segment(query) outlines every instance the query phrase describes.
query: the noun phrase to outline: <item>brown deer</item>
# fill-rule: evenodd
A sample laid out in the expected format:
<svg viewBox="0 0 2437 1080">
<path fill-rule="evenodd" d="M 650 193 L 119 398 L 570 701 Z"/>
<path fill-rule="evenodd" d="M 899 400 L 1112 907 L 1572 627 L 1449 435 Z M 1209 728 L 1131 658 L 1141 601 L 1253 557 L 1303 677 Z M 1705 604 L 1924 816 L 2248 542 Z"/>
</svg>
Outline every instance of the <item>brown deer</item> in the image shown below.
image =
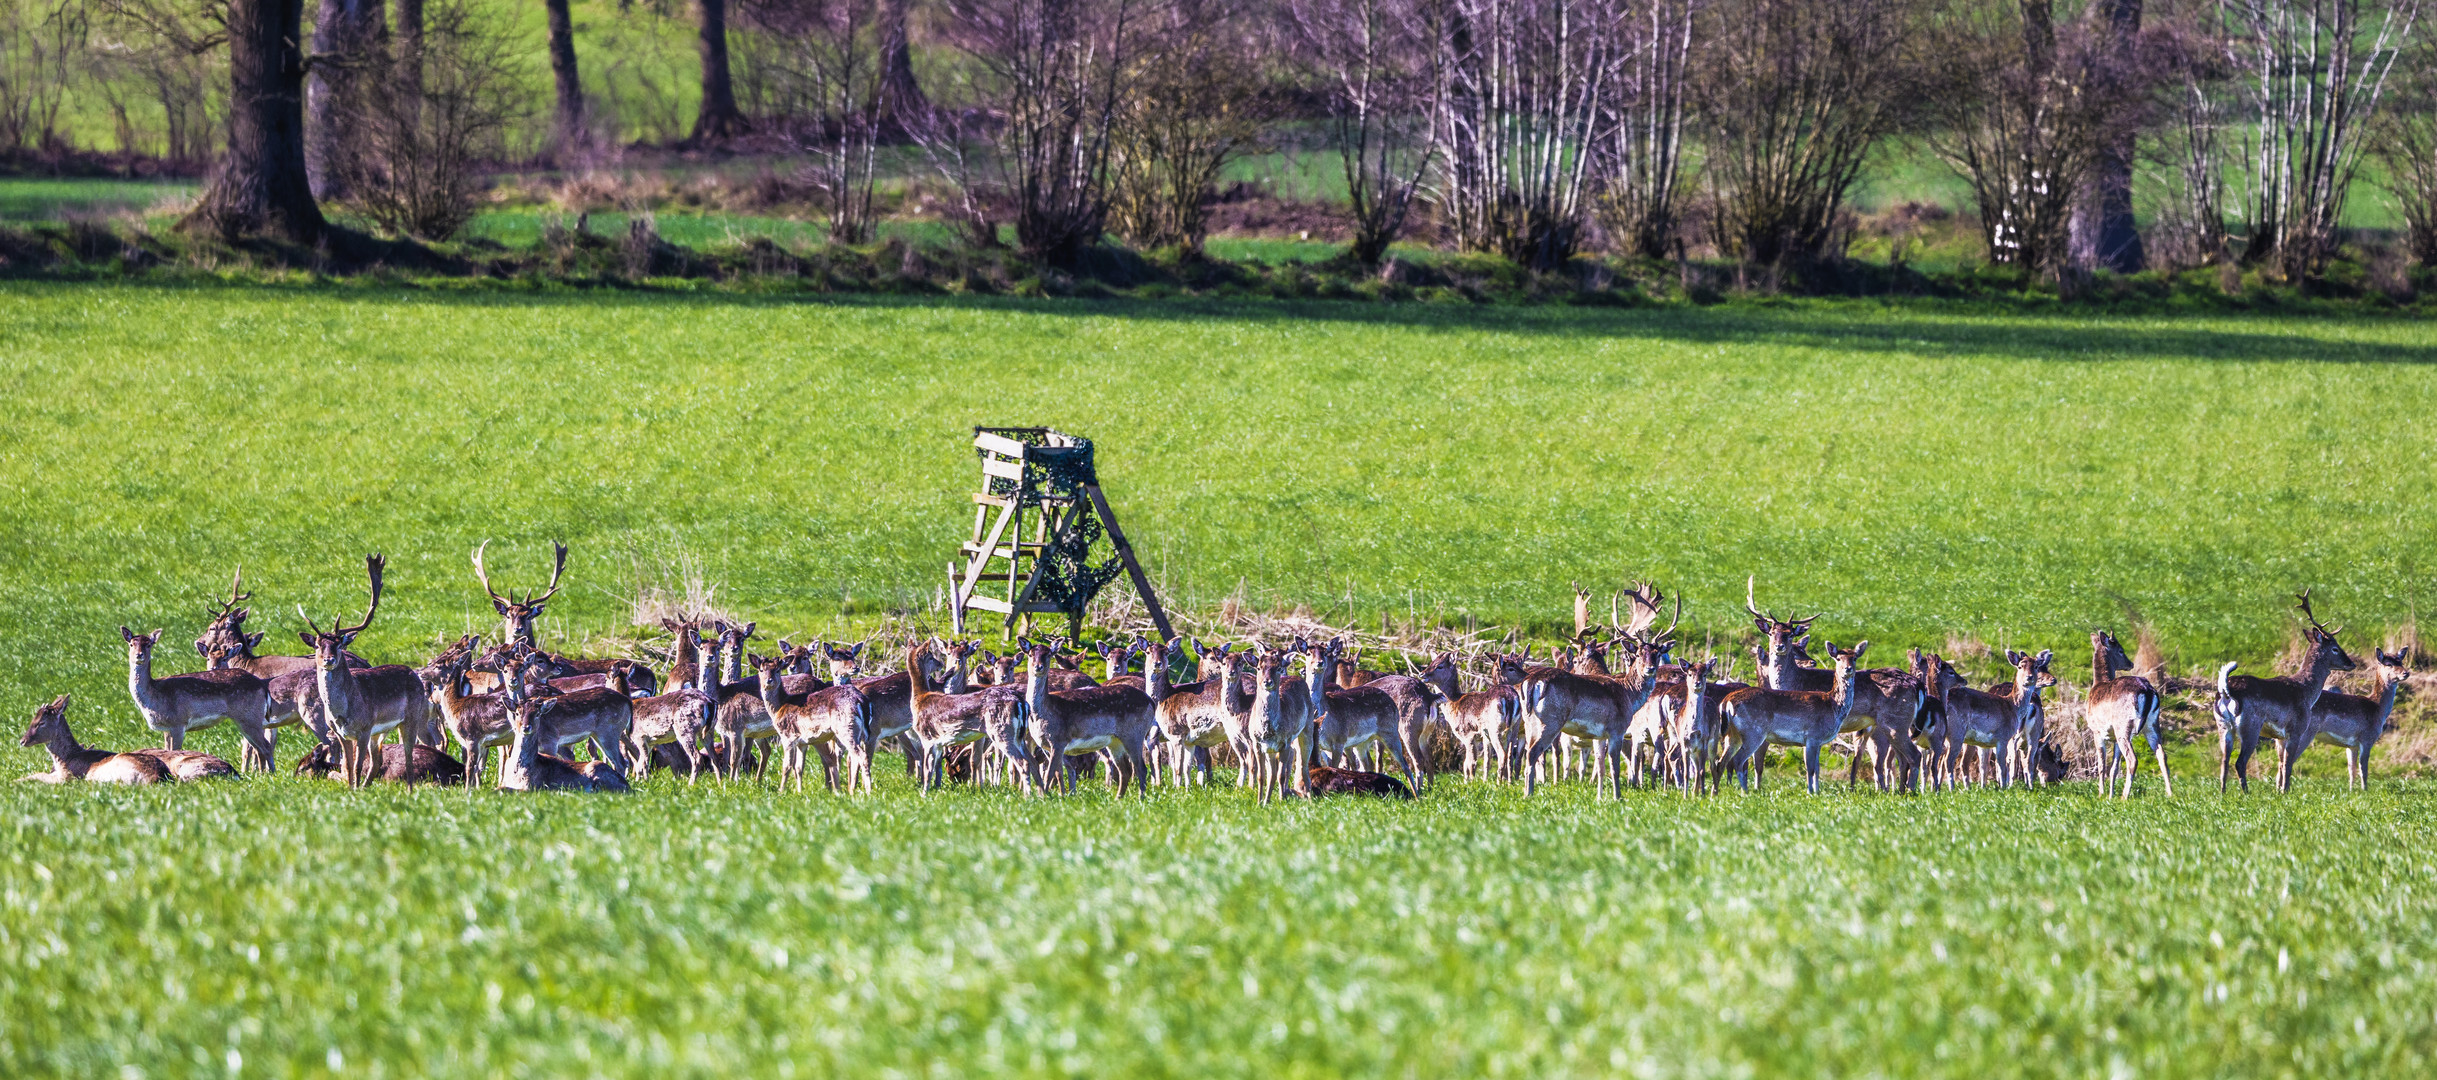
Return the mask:
<svg viewBox="0 0 2437 1080">
<path fill-rule="evenodd" d="M 1148 766 L 1144 751 L 1155 723 L 1154 703 L 1145 691 L 1129 686 L 1093 685 L 1065 691 L 1052 690 L 1052 644 L 1018 639 L 1026 655 L 1027 673 L 1023 693 L 1035 739 L 1044 749 L 1044 783 L 1053 782 L 1061 775 L 1066 793 L 1075 791 L 1076 769 L 1072 758 L 1107 751 L 1116 753 L 1115 784 L 1120 798 L 1133 790 L 1148 798 Z"/>
<path fill-rule="evenodd" d="M 1527 725 L 1554 745 L 1554 731 L 1587 741 L 1592 752 L 1591 771 L 1597 793 L 1606 797 L 1612 784 L 1621 796 L 1617 767 L 1629 718 L 1647 695 L 1647 688 L 1611 676 L 1587 675 L 1552 667 L 1531 670 L 1520 688 Z M 1527 750 L 1527 770 L 1537 765 L 1547 748 Z"/>
<path fill-rule="evenodd" d="M 636 780 L 648 774 L 657 746 L 671 745 L 687 764 L 689 784 L 699 778 L 702 764 L 708 756 L 707 736 L 714 729 L 716 706 L 709 692 L 689 687 L 658 695 L 634 699 L 626 750 Z"/>
<path fill-rule="evenodd" d="M 411 782 L 416 780 L 447 785 L 463 785 L 468 770 L 458 760 L 433 747 L 419 745 L 411 747 L 389 744 L 376 747 L 381 757 L 373 779 L 391 782 Z M 316 746 L 299 760 L 293 771 L 295 775 L 328 779 L 340 770 L 339 747 L 333 743 L 323 743 Z"/>
<path fill-rule="evenodd" d="M 1483 773 L 1497 780 L 1513 780 L 1511 754 L 1522 720 L 1521 696 L 1513 685 L 1498 684 L 1479 692 L 1455 694 L 1438 682 L 1425 682 L 1425 690 L 1441 714 L 1443 724 L 1463 753 L 1462 774 L 1467 780 L 1482 778 Z"/>
<path fill-rule="evenodd" d="M 1266 805 L 1273 797 L 1283 798 L 1289 784 L 1285 771 L 1296 766 L 1291 757 L 1292 731 L 1289 726 L 1281 690 L 1285 681 L 1287 661 L 1291 652 L 1266 648 L 1255 653 L 1251 691 L 1240 716 L 1231 712 L 1235 697 L 1242 692 L 1228 685 L 1221 688 L 1230 695 L 1232 733 L 1230 741 L 1236 743 L 1244 771 L 1252 777 L 1257 801 Z M 1236 680 L 1229 678 L 1222 683 L 1233 684 Z"/>
<path fill-rule="evenodd" d="M 2173 794 L 2160 725 L 2162 696 L 2148 679 L 2127 673 L 2133 664 L 2113 635 L 2102 629 L 2092 630 L 2093 682 L 2086 696 L 2085 725 L 2096 745 L 2102 794 L 2116 794 L 2116 775 L 2121 774 L 2121 798 L 2131 798 L 2138 761 L 2134 746 L 2135 736 L 2146 739 L 2169 797 Z"/>
<path fill-rule="evenodd" d="M 1386 674 L 1351 669 L 1351 651 L 1333 639 L 1328 650 L 1335 657 L 1328 666 L 1337 672 L 1340 684 L 1331 690 L 1377 690 L 1393 699 L 1397 711 L 1396 730 L 1399 742 L 1413 758 L 1420 782 L 1417 792 L 1427 788 L 1432 778 L 1423 766 L 1430 730 L 1440 722 L 1441 712 L 1437 700 L 1424 685 L 1436 681 L 1444 689 L 1456 686 L 1456 667 L 1453 653 L 1442 653 L 1435 657 L 1431 666 L 1418 675 Z"/>
<path fill-rule="evenodd" d="M 547 664 L 537 663 L 529 646 L 516 646 L 515 662 L 503 673 L 506 678 L 505 692 L 511 704 L 512 748 L 504 760 L 498 785 L 501 790 L 566 790 L 588 792 L 623 792 L 631 790 L 621 770 L 606 762 L 577 763 L 542 751 L 546 743 L 556 743 L 555 737 L 547 731 L 542 713 L 556 698 L 528 693 L 528 687 L 536 683 Z"/>
<path fill-rule="evenodd" d="M 1365 746 L 1383 747 L 1404 774 L 1408 787 L 1420 790 L 1423 772 L 1416 747 L 1407 741 L 1407 728 L 1418 738 L 1418 726 L 1403 723 L 1403 712 L 1397 699 L 1376 683 L 1340 690 L 1319 689 L 1310 699 L 1322 704 L 1317 741 L 1329 765 L 1342 769 L 1351 763 L 1350 752 Z M 1317 648 L 1315 671 L 1333 670 L 1342 659 L 1342 645 L 1334 640 Z M 1407 680 L 1419 687 L 1419 680 Z"/>
<path fill-rule="evenodd" d="M 488 581 L 484 563 L 486 539 L 473 552 L 471 558 L 475 574 L 494 605 L 495 610 L 503 620 L 503 641 L 511 645 L 536 646 L 535 624 L 548 602 L 559 591 L 569 549 L 564 543 L 554 541 L 554 566 L 548 586 L 538 595 L 529 593 L 520 599 L 513 591 L 503 596 Z"/>
<path fill-rule="evenodd" d="M 1859 671 L 1854 686 L 1855 702 L 1846 719 L 1846 732 L 1862 733 L 1870 746 L 1875 783 L 1883 790 L 1909 790 L 1917 783 L 1920 758 L 1915 742 L 1919 720 L 1928 691 L 1913 672 L 1894 668 L 1876 668 Z M 1834 677 L 1830 670 L 1803 666 L 1805 641 L 1818 614 L 1799 619 L 1778 619 L 1757 607 L 1753 591 L 1755 579 L 1747 577 L 1747 609 L 1765 640 L 1755 654 L 1760 685 L 1771 689 L 1825 691 L 1832 689 Z M 1858 747 L 1848 766 L 1848 786 L 1855 786 L 1864 756 Z"/>
<path fill-rule="evenodd" d="M 1943 707 L 1943 722 L 1935 737 L 1938 750 L 1934 771 L 1939 785 L 1950 790 L 1960 785 L 1963 750 L 1967 745 L 1985 748 L 1995 759 L 1997 787 L 2009 788 L 2028 758 L 2017 750 L 2029 731 L 2043 689 L 2057 682 L 2049 670 L 2053 652 L 2044 650 L 2035 655 L 2009 650 L 2006 655 L 2017 675 L 2006 694 L 1972 690 L 1952 665 L 1934 654 L 1924 657 L 1923 678 L 1934 689 Z"/>
<path fill-rule="evenodd" d="M 469 788 L 480 785 L 488 762 L 490 747 L 508 745 L 513 736 L 511 709 L 505 690 L 477 694 L 473 677 L 478 666 L 487 664 L 500 669 L 483 673 L 499 677 L 509 661 L 506 657 L 478 656 L 479 635 L 466 635 L 438 655 L 429 667 L 419 673 L 429 689 L 431 703 L 438 713 L 440 726 L 459 746 L 465 770 L 464 783 Z"/>
<path fill-rule="evenodd" d="M 264 730 L 269 703 L 268 685 L 260 678 L 241 670 L 229 668 L 155 678 L 152 672 L 153 653 L 164 632 L 157 629 L 149 634 L 136 634 L 124 626 L 120 629 L 128 650 L 130 694 L 148 727 L 163 733 L 165 749 L 180 750 L 187 732 L 211 727 L 225 720 L 233 723 L 257 760 L 269 762 L 273 750 Z"/>
<path fill-rule="evenodd" d="M 2373 647 L 2373 658 L 2381 684 L 2380 694 L 2373 698 L 2327 690 L 2314 704 L 2304 735 L 2288 739 L 2281 772 L 2289 785 L 2291 770 L 2303 750 L 2321 738 L 2345 749 L 2347 786 L 2367 790 L 2369 755 L 2385 733 L 2399 690 L 2411 675 L 2406 662 L 2410 650 L 2391 655 Z"/>
<path fill-rule="evenodd" d="M 72 734 L 65 717 L 72 696 L 63 694 L 48 704 L 37 708 L 20 742 L 21 747 L 44 746 L 54 765 L 49 772 L 31 774 L 21 779 L 54 784 L 80 780 L 97 783 L 144 784 L 167 782 L 172 778 L 169 769 L 158 759 L 136 754 L 123 754 L 83 747 Z"/>
<path fill-rule="evenodd" d="M 920 644 L 909 647 L 907 672 L 912 673 L 912 694 L 908 706 L 913 718 L 907 733 L 916 747 L 918 785 L 925 791 L 936 790 L 945 779 L 946 755 L 955 747 L 986 742 L 1015 766 L 1026 788 L 1030 789 L 1032 756 L 1026 743 L 1025 728 L 1033 716 L 1026 701 L 1027 688 L 1014 685 L 993 685 L 970 693 L 962 692 L 964 666 L 978 646 L 977 642 L 934 643 L 928 649 Z M 954 675 L 941 682 L 924 657 L 924 652 L 946 649 L 953 661 L 943 666 Z"/>
<path fill-rule="evenodd" d="M 542 672 L 548 670 L 549 659 L 526 646 L 518 646 L 520 667 L 525 671 L 525 704 L 537 721 L 544 750 L 564 753 L 568 747 L 591 743 L 623 779 L 631 768 L 625 752 L 632 734 L 635 703 L 628 680 L 634 665 L 622 660 L 610 671 L 610 685 L 544 696 L 536 685 Z"/>
<path fill-rule="evenodd" d="M 822 756 L 826 788 L 835 793 L 840 790 L 839 764 L 842 755 L 846 766 L 845 789 L 851 793 L 859 779 L 866 793 L 872 791 L 869 738 L 870 710 L 866 696 L 851 685 L 829 686 L 789 702 L 782 687 L 784 660 L 771 658 L 756 664 L 765 699 L 780 702 L 771 709 L 773 725 L 782 756 L 781 790 L 792 776 L 799 794 L 803 791 L 807 747 Z"/>
<path fill-rule="evenodd" d="M 2238 663 L 2230 661 L 2220 667 L 2214 712 L 2220 726 L 2220 793 L 2226 791 L 2230 772 L 2239 777 L 2242 790 L 2247 793 L 2248 767 L 2261 736 L 2283 741 L 2304 728 L 2332 672 L 2356 670 L 2358 664 L 2336 641 L 2341 629 L 2331 630 L 2322 625 L 2311 611 L 2308 588 L 2297 594 L 2298 609 L 2308 624 L 2304 635 L 2311 651 L 2300 678 L 2277 678 L 2231 675 Z M 2279 776 L 2280 790 L 2290 778 Z"/>
<path fill-rule="evenodd" d="M 1820 777 L 1820 751 L 1843 730 L 1854 703 L 1856 663 L 1870 645 L 1866 639 L 1848 651 L 1826 644 L 1834 663 L 1831 689 L 1824 691 L 1749 687 L 1723 695 L 1719 707 L 1722 725 L 1736 736 L 1740 745 L 1731 757 L 1720 764 L 1720 773 L 1731 769 L 1739 774 L 1739 787 L 1749 790 L 1749 762 L 1771 744 L 1802 747 L 1806 789 L 1816 795 Z"/>
<path fill-rule="evenodd" d="M 404 746 L 419 744 L 430 706 L 429 693 L 414 670 L 398 664 L 359 668 L 346 664 L 347 649 L 375 618 L 384 587 L 385 558 L 376 552 L 365 560 L 371 598 L 362 620 L 350 627 L 334 621 L 331 630 L 325 632 L 298 606 L 298 614 L 306 626 L 299 639 L 315 650 L 317 690 L 329 735 L 342 743 L 342 774 L 352 787 L 368 784 L 378 764 L 371 749 L 380 734 L 396 729 Z"/>
<path fill-rule="evenodd" d="M 1198 665 L 1198 681 L 1165 686 L 1157 698 L 1155 717 L 1169 755 L 1168 782 L 1180 787 L 1189 785 L 1196 766 L 1206 783 L 1209 779 L 1208 750 L 1230 742 L 1230 701 L 1242 696 L 1231 657 L 1232 645 L 1204 646 L 1197 639 L 1194 644 Z M 1152 645 L 1154 651 L 1146 664 L 1146 672 L 1165 664 L 1177 641 Z"/>
</svg>

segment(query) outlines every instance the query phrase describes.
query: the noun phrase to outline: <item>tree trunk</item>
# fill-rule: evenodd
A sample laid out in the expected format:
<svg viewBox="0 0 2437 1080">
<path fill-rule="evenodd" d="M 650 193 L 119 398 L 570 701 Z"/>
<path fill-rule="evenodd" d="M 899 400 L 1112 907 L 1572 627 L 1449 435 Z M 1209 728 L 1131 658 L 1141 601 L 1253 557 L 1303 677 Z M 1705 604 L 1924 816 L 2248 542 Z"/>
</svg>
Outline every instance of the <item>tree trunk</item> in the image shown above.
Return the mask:
<svg viewBox="0 0 2437 1080">
<path fill-rule="evenodd" d="M 572 23 L 568 0 L 544 0 L 547 19 L 547 50 L 555 84 L 556 106 L 554 125 L 556 138 L 561 148 L 580 146 L 587 142 L 583 99 L 572 32 Z"/>
<path fill-rule="evenodd" d="M 746 125 L 734 97 L 726 33 L 726 0 L 697 0 L 699 19 L 698 47 L 701 61 L 701 96 L 697 118 L 690 137 L 691 142 L 701 144 L 742 133 Z"/>
<path fill-rule="evenodd" d="M 2134 132 L 2126 126 L 2103 151 L 2094 177 L 2091 198 L 2085 199 L 2074 223 L 2074 260 L 2083 265 L 2101 267 L 2120 273 L 2135 273 L 2145 268 L 2145 252 L 2132 206 L 2132 173 L 2135 153 Z M 2100 15 L 2108 21 L 2117 52 L 2117 62 L 2130 64 L 2143 14 L 2143 0 L 2102 0 Z"/>
<path fill-rule="evenodd" d="M 268 234 L 307 244 L 319 239 L 327 227 L 312 194 L 305 161 L 304 64 L 300 45 L 302 0 L 229 0 L 226 11 L 230 72 L 227 150 L 196 209 L 181 223 L 188 229 L 209 229 L 231 238 L 243 234 Z"/>
<path fill-rule="evenodd" d="M 380 33 L 384 13 L 380 0 L 319 0 L 313 42 L 315 61 L 308 73 L 306 162 L 311 188 L 317 199 L 326 201 L 346 197 L 344 155 L 352 151 L 347 114 L 358 85 L 367 75 L 365 63 Z"/>
<path fill-rule="evenodd" d="M 879 115 L 894 119 L 900 127 L 910 127 L 930 106 L 912 68 L 907 23 L 909 0 L 887 0 L 881 11 L 881 60 L 885 66 L 879 85 Z"/>
</svg>

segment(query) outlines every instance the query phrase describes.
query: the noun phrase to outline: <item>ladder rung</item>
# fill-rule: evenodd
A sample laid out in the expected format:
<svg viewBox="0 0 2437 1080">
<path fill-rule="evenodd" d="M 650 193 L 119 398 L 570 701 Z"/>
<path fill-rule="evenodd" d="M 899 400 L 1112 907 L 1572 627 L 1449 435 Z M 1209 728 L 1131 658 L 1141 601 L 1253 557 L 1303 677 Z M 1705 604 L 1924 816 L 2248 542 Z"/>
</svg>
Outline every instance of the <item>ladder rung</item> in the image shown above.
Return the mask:
<svg viewBox="0 0 2437 1080">
<path fill-rule="evenodd" d="M 1016 501 L 1016 496 L 1001 496 L 980 492 L 976 492 L 972 494 L 973 502 L 984 505 L 1000 507 L 1005 507 Z"/>
<path fill-rule="evenodd" d="M 1009 544 L 1003 542 L 990 552 L 993 558 L 1013 558 L 1012 550 Z M 1018 542 L 1012 546 L 1028 552 L 1037 552 L 1047 545 L 1035 542 Z M 981 544 L 974 542 L 967 542 L 961 546 L 961 550 L 969 557 L 982 551 Z"/>
<path fill-rule="evenodd" d="M 1010 607 L 1005 601 L 978 594 L 967 596 L 964 600 L 964 606 L 969 609 L 978 609 L 1005 614 L 1010 612 Z"/>
</svg>

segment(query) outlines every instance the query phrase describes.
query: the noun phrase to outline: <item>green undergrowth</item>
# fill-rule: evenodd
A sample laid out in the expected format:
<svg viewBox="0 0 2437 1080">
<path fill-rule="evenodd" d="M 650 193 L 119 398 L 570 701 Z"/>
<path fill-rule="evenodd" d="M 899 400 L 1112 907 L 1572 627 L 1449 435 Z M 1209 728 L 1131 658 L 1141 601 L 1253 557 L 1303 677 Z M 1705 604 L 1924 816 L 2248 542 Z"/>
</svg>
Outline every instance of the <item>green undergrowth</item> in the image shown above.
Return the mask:
<svg viewBox="0 0 2437 1080">
<path fill-rule="evenodd" d="M 1571 783 L 1526 800 L 1518 790 L 1450 781 L 1420 803 L 1353 801 L 1262 807 L 1232 787 L 1121 803 L 1100 792 L 1030 801 L 999 790 L 915 795 L 885 758 L 879 797 L 849 800 L 656 779 L 630 798 L 340 789 L 319 782 L 253 780 L 150 790 L 0 788 L 8 838 L 0 869 L 0 1070 L 14 1076 L 760 1076 L 915 1075 L 1330 1077 L 1396 1075 L 2413 1076 L 2437 1067 L 2437 971 L 2424 944 L 2437 932 L 2437 834 L 2425 784 L 2369 793 L 2099 801 L 2086 788 L 1914 798 L 1768 793 L 1693 801 L 1651 792 L 1603 803 Z"/>
</svg>

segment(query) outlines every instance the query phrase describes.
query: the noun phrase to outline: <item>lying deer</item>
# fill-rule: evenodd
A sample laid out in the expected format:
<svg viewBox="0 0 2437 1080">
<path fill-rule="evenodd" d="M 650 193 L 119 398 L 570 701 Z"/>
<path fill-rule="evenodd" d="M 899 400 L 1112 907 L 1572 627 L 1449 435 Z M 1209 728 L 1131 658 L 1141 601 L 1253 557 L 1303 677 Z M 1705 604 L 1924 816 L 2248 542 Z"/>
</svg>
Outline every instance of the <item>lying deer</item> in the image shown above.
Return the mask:
<svg viewBox="0 0 2437 1080">
<path fill-rule="evenodd" d="M 98 783 L 145 784 L 168 781 L 172 777 L 164 764 L 155 758 L 86 748 L 74 738 L 65 717 L 72 696 L 63 694 L 47 705 L 37 707 L 20 743 L 21 747 L 44 746 L 54 763 L 50 772 L 31 774 L 21 779 L 55 784 L 80 780 Z"/>
<path fill-rule="evenodd" d="M 416 781 L 455 785 L 466 782 L 468 770 L 465 765 L 437 748 L 423 745 L 408 747 L 397 744 L 378 745 L 379 761 L 374 774 L 375 780 L 408 783 Z M 340 770 L 339 747 L 331 742 L 318 745 L 301 759 L 292 771 L 296 775 L 328 779 Z"/>
</svg>

